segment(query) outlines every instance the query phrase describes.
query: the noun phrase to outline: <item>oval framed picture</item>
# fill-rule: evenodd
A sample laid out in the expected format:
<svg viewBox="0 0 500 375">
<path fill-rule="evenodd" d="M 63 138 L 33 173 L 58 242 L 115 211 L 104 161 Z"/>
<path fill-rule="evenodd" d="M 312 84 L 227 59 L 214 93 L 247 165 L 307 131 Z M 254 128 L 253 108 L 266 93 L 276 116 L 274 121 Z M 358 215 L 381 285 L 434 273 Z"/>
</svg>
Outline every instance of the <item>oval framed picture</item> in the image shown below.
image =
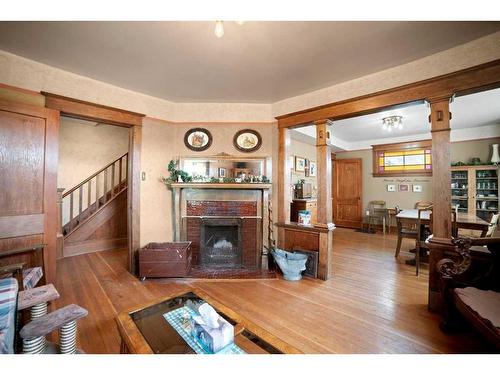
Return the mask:
<svg viewBox="0 0 500 375">
<path fill-rule="evenodd" d="M 185 133 L 184 140 L 185 146 L 191 150 L 196 151 L 203 151 L 207 149 L 211 146 L 212 142 L 212 135 L 207 129 L 203 128 L 192 128 Z"/>
<path fill-rule="evenodd" d="M 256 131 L 252 129 L 245 129 L 238 131 L 235 135 L 233 139 L 233 143 L 236 149 L 243 152 L 253 152 L 257 150 L 261 147 L 262 143 L 262 139 L 260 134 Z"/>
</svg>

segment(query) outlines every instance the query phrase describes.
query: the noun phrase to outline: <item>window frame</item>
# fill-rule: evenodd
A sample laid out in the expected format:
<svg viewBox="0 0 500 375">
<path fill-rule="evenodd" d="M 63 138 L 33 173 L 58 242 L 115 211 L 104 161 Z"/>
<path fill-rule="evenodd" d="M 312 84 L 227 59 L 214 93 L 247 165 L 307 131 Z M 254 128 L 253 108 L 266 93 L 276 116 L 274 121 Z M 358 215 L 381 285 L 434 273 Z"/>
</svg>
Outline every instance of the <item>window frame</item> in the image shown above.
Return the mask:
<svg viewBox="0 0 500 375">
<path fill-rule="evenodd" d="M 432 167 L 433 163 L 432 152 L 432 140 L 422 140 L 424 141 L 407 142 L 403 142 L 388 144 L 376 145 L 372 145 L 372 150 L 373 168 L 372 175 L 375 177 L 395 177 L 418 176 L 432 176 Z M 381 172 L 379 168 L 380 167 L 378 154 L 381 152 L 393 152 L 415 150 L 421 150 L 419 149 L 430 150 L 431 152 L 431 170 L 399 171 L 393 171 Z"/>
</svg>

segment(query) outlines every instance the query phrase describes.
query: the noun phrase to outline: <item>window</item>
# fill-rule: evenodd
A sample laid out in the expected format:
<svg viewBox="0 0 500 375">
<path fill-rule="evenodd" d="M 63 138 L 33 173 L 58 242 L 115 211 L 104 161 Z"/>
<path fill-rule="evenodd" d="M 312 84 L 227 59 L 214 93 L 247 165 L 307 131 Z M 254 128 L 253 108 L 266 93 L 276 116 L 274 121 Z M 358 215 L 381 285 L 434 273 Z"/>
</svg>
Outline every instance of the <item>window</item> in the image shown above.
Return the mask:
<svg viewBox="0 0 500 375">
<path fill-rule="evenodd" d="M 373 150 L 373 176 L 398 176 L 421 175 L 432 175 L 432 166 L 431 141 L 425 141 L 401 143 L 372 146 Z"/>
</svg>

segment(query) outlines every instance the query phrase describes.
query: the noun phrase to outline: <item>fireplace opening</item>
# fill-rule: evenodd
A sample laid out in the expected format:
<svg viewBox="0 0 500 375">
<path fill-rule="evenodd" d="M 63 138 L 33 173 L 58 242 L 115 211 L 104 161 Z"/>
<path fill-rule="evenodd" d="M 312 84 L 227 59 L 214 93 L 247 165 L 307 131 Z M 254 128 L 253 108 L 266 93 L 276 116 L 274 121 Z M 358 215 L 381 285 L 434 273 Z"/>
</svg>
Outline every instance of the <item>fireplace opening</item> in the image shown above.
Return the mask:
<svg viewBox="0 0 500 375">
<path fill-rule="evenodd" d="M 207 268 L 216 268 L 233 269 L 242 267 L 241 225 L 241 219 L 237 218 L 203 218 L 202 222 L 200 244 L 200 266 Z"/>
</svg>

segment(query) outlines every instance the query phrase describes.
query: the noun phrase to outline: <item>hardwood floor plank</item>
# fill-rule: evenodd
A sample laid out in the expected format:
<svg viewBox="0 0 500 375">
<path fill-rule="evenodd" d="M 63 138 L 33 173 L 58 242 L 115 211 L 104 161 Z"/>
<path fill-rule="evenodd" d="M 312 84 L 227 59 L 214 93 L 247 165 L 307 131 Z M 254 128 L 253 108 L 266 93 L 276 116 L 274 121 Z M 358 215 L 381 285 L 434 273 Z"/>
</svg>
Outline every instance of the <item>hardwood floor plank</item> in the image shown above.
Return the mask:
<svg viewBox="0 0 500 375">
<path fill-rule="evenodd" d="M 271 333 L 307 353 L 461 353 L 484 352 L 489 350 L 483 341 L 470 331 L 447 336 L 438 329 L 440 317 L 427 311 L 427 295 L 428 273 L 425 269 L 417 278 L 413 267 L 403 263 L 414 255 L 408 252 L 412 247 L 411 241 L 405 241 L 399 259 L 394 258 L 396 239 L 394 235 L 368 234 L 337 228 L 334 233 L 333 278 L 327 281 L 306 278 L 299 282 L 288 282 L 282 279 L 266 280 L 233 280 L 151 279 L 141 282 L 126 271 L 127 249 L 118 249 L 62 259 L 58 266 L 59 272 L 57 286 L 61 296 L 56 306 L 76 303 L 89 310 L 89 316 L 79 322 L 78 344 L 88 353 L 118 353 L 120 341 L 114 318 L 118 312 L 131 309 L 139 304 L 151 301 L 173 292 L 180 293 L 196 286 Z"/>
</svg>

